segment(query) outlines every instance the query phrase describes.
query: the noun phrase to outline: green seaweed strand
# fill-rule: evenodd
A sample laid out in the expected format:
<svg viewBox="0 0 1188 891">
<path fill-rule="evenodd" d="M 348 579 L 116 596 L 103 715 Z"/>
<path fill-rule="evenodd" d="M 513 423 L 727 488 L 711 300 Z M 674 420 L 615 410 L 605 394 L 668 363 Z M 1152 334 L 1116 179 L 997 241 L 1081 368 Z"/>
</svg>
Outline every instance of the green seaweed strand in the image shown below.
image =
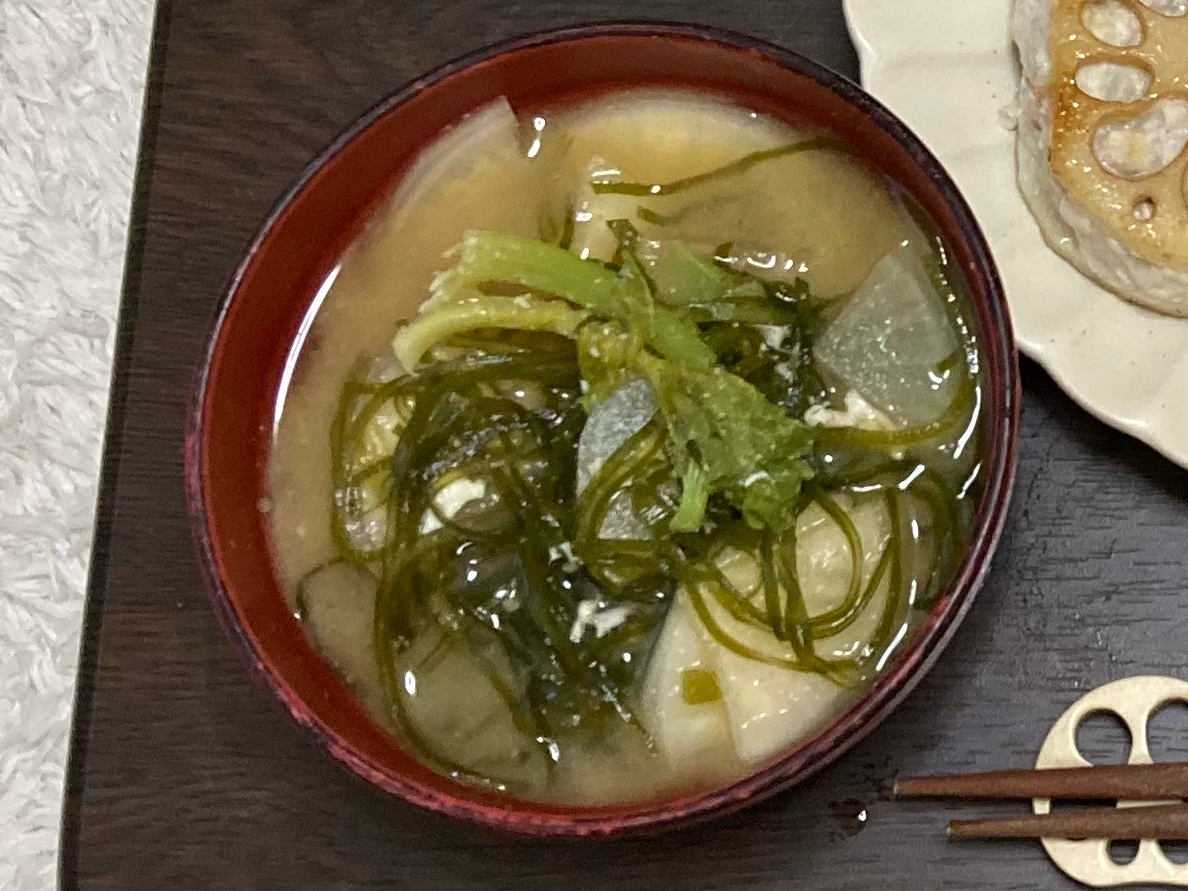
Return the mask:
<svg viewBox="0 0 1188 891">
<path fill-rule="evenodd" d="M 719 168 L 673 181 L 666 184 L 651 184 L 604 179 L 596 179 L 591 182 L 591 187 L 595 194 L 615 194 L 642 197 L 656 197 L 677 194 L 718 179 L 742 173 L 764 162 L 805 152 L 823 150 L 846 151 L 844 144 L 832 137 L 822 136 L 769 149 L 753 152 Z"/>
</svg>

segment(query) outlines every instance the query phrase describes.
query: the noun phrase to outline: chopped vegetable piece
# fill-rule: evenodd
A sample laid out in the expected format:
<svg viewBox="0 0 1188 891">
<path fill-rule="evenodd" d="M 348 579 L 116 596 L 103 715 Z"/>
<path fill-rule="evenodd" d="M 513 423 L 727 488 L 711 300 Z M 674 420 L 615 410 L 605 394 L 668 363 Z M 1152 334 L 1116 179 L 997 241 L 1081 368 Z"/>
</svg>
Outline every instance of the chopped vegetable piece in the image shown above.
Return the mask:
<svg viewBox="0 0 1188 891">
<path fill-rule="evenodd" d="M 479 294 L 453 303 L 436 302 L 397 334 L 393 346 L 396 357 L 405 368 L 413 369 L 429 349 L 449 337 L 475 329 L 495 328 L 548 331 L 568 337 L 574 336 L 579 326 L 590 314 L 561 301 L 545 300 L 528 295 L 513 297 L 483 295 Z"/>
<path fill-rule="evenodd" d="M 941 371 L 960 346 L 916 248 L 910 244 L 889 254 L 875 266 L 869 277 L 815 344 L 815 357 L 825 369 L 901 425 L 917 425 L 932 422 L 942 414 L 960 387 L 963 368 Z"/>
<path fill-rule="evenodd" d="M 695 461 L 689 461 L 682 478 L 682 491 L 680 504 L 670 523 L 670 530 L 677 532 L 695 532 L 703 521 L 710 492 L 708 476 L 704 468 Z"/>
<path fill-rule="evenodd" d="M 697 667 L 690 667 L 682 670 L 680 675 L 682 696 L 685 703 L 689 705 L 701 705 L 721 701 L 722 693 L 713 670 Z"/>
<path fill-rule="evenodd" d="M 700 526 L 710 492 L 722 491 L 752 525 L 782 532 L 794 521 L 801 483 L 813 474 L 805 460 L 811 445 L 809 427 L 785 414 L 745 380 L 717 366 L 702 370 L 641 351 L 621 357 L 630 370 L 643 375 L 650 383 L 669 430 L 669 446 L 675 470 L 685 483 L 681 506 L 674 520 L 676 531 L 692 531 Z M 583 354 L 601 362 L 605 356 L 623 353 L 623 345 L 630 340 L 614 325 L 586 328 L 581 345 Z M 604 363 L 598 372 L 608 373 Z"/>
<path fill-rule="evenodd" d="M 654 289 L 655 299 L 663 304 L 680 307 L 698 304 L 712 307 L 719 301 L 766 301 L 767 294 L 763 284 L 753 277 L 731 272 L 718 265 L 713 258 L 701 256 L 685 243 L 674 239 L 660 241 L 640 236 L 633 224 L 626 220 L 614 220 L 607 224 L 621 244 L 640 265 Z"/>
<path fill-rule="evenodd" d="M 652 384 L 658 403 L 668 423 L 675 464 L 684 478 L 693 480 L 711 490 L 723 492 L 753 527 L 766 527 L 779 533 L 794 523 L 801 483 L 813 475 L 805 459 L 812 442 L 808 427 L 788 416 L 743 379 L 717 366 L 709 369 L 690 369 L 641 353 L 637 363 Z M 688 477 L 690 465 L 700 466 L 703 476 Z"/>
<path fill-rule="evenodd" d="M 371 642 L 371 632 L 377 580 L 368 573 L 344 561 L 336 561 L 311 571 L 297 586 L 297 608 L 298 614 L 320 651 L 352 688 L 365 695 L 377 689 L 377 669 Z"/>
<path fill-rule="evenodd" d="M 629 326 L 637 325 L 640 306 L 646 303 L 646 295 L 641 295 L 642 281 L 631 276 L 624 276 L 596 261 L 582 259 L 567 251 L 531 238 L 493 232 L 467 232 L 463 239 L 457 263 L 437 284 L 438 290 L 460 286 L 476 287 L 492 283 L 519 286 L 566 299 L 604 318 L 618 321 Z M 648 342 L 662 354 L 674 360 L 705 367 L 713 362 L 712 352 L 701 342 L 695 327 L 681 316 L 666 309 L 656 308 L 650 321 Z"/>
</svg>

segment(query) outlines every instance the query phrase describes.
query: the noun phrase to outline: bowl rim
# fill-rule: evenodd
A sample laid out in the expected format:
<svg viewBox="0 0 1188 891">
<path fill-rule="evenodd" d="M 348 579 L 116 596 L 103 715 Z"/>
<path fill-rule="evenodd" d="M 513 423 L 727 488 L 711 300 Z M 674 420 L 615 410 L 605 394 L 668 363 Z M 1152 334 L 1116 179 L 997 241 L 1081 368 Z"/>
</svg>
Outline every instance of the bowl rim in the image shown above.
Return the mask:
<svg viewBox="0 0 1188 891">
<path fill-rule="evenodd" d="M 1014 481 L 1021 392 L 1017 353 L 1004 291 L 991 251 L 969 206 L 937 158 L 903 122 L 852 80 L 802 55 L 761 39 L 719 27 L 665 21 L 612 19 L 536 31 L 498 41 L 459 56 L 400 86 L 358 117 L 313 158 L 269 210 L 237 262 L 215 310 L 193 384 L 186 421 L 184 467 L 186 502 L 200 572 L 215 612 L 250 674 L 284 705 L 285 712 L 325 750 L 357 776 L 422 808 L 500 829 L 537 836 L 602 837 L 650 833 L 721 816 L 768 797 L 815 774 L 862 740 L 911 692 L 944 651 L 983 583 L 1005 522 Z M 293 202 L 330 160 L 381 117 L 453 74 L 492 59 L 536 47 L 599 37 L 648 37 L 708 43 L 726 51 L 753 54 L 816 82 L 857 110 L 905 151 L 948 205 L 973 264 L 963 272 L 982 281 L 995 334 L 982 347 L 996 352 L 1001 375 L 1001 427 L 989 429 L 988 444 L 996 458 L 988 473 L 973 535 L 964 557 L 922 632 L 853 704 L 806 741 L 734 781 L 685 796 L 663 798 L 625 806 L 623 816 L 584 815 L 578 806 L 570 813 L 533 813 L 534 802 L 507 796 L 505 806 L 491 806 L 467 798 L 468 787 L 454 782 L 457 794 L 444 793 L 383 769 L 325 724 L 255 644 L 215 554 L 207 504 L 207 471 L 203 432 L 211 375 L 228 313 L 261 246 Z"/>
</svg>

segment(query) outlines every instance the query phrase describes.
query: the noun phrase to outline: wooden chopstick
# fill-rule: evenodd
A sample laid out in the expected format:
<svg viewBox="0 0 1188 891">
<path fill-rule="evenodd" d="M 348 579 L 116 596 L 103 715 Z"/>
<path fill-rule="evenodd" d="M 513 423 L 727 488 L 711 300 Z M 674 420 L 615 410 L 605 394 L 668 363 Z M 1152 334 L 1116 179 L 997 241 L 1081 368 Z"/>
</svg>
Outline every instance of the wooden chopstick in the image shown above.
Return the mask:
<svg viewBox="0 0 1188 891">
<path fill-rule="evenodd" d="M 1173 804 L 1115 808 L 1100 808 L 1057 812 L 1045 814 L 950 821 L 948 831 L 950 836 L 960 838 L 1023 838 L 1188 840 L 1188 805 Z"/>
<path fill-rule="evenodd" d="M 1144 765 L 1107 765 L 1086 767 L 1027 770 L 1003 770 L 983 773 L 899 778 L 893 790 L 896 797 L 952 797 L 996 799 L 1021 798 L 1160 800 L 1188 798 L 1188 762 Z"/>
</svg>

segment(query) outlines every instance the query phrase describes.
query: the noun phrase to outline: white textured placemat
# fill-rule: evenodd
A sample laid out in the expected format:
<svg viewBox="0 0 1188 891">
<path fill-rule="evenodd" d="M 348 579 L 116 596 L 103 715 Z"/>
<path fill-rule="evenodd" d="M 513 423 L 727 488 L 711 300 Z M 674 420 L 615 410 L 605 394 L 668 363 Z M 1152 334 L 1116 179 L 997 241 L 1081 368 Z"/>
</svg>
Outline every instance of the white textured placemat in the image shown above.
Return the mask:
<svg viewBox="0 0 1188 891">
<path fill-rule="evenodd" d="M 63 775 L 110 367 L 154 0 L 0 0 L 0 889 L 54 886 Z"/>
</svg>

